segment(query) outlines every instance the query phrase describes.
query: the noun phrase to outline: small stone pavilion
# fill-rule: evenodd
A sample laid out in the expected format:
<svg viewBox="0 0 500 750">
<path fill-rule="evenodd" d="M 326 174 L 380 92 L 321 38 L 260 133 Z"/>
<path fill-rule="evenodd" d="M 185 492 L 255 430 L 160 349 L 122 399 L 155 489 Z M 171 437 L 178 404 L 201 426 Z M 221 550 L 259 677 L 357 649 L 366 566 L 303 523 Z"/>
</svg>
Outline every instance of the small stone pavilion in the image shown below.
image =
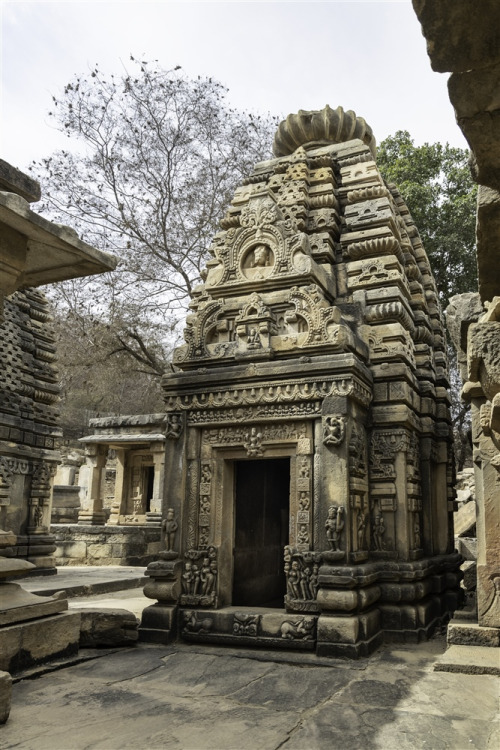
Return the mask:
<svg viewBox="0 0 500 750">
<path fill-rule="evenodd" d="M 50 532 L 52 482 L 60 456 L 56 443 L 61 436 L 57 407 L 59 388 L 55 363 L 55 342 L 49 306 L 44 294 L 36 288 L 45 284 L 112 270 L 116 264 L 115 259 L 82 242 L 73 229 L 50 222 L 31 210 L 30 204 L 40 200 L 40 185 L 4 161 L 0 160 L 0 488 L 0 530 L 11 532 L 16 540 L 8 547 L 8 556 L 29 561 L 39 574 L 55 574 L 54 539 Z"/>
<path fill-rule="evenodd" d="M 376 167 L 374 138 L 370 127 L 352 111 L 328 108 L 291 115 L 279 126 L 274 143 L 275 160 L 259 163 L 237 191 L 213 241 L 203 284 L 195 290 L 185 328 L 185 344 L 174 352 L 175 371 L 162 379 L 169 421 L 179 426 L 175 438 L 166 442 L 165 550 L 149 568 L 145 594 L 159 601 L 144 611 L 141 637 L 151 640 L 168 640 L 178 626 L 183 639 L 237 644 L 316 649 L 317 654 L 357 656 L 369 653 L 385 638 L 416 641 L 429 635 L 458 606 L 459 558 L 452 548 L 453 468 L 443 320 L 429 263 L 413 220 L 396 187 L 385 183 Z"/>
<path fill-rule="evenodd" d="M 85 445 L 87 478 L 86 483 L 86 496 L 79 513 L 77 522 L 81 525 L 102 525 L 107 522 L 111 525 L 144 524 L 160 526 L 164 480 L 164 462 L 166 433 L 165 414 L 148 414 L 90 419 L 90 426 L 95 432 L 79 440 Z M 116 472 L 112 505 L 106 513 L 103 495 L 103 476 L 110 451 L 112 451 L 116 462 Z"/>
</svg>

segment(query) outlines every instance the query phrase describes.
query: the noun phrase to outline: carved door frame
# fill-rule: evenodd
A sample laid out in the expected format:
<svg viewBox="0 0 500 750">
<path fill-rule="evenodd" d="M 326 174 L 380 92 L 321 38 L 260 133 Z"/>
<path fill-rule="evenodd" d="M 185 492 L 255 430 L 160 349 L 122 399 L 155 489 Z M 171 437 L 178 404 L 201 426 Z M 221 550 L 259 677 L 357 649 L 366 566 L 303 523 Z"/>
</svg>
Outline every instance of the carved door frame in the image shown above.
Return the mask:
<svg viewBox="0 0 500 750">
<path fill-rule="evenodd" d="M 218 550 L 218 607 L 231 604 L 233 588 L 234 508 L 235 493 L 234 468 L 236 461 L 255 458 L 261 459 L 290 458 L 290 505 L 289 544 L 305 551 L 313 548 L 317 521 L 314 516 L 315 507 L 313 503 L 313 469 L 314 429 L 312 420 L 293 422 L 255 424 L 242 427 L 219 427 L 215 429 L 205 428 L 201 431 L 201 457 L 191 461 L 191 487 L 188 494 L 187 549 L 205 549 L 212 546 Z"/>
</svg>

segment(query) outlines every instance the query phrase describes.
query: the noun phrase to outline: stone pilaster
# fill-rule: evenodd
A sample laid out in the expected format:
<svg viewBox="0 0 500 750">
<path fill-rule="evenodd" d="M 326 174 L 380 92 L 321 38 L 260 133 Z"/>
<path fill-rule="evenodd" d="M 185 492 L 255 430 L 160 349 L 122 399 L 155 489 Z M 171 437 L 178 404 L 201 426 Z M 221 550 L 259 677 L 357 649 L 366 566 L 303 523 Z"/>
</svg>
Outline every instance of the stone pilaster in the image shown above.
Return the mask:
<svg viewBox="0 0 500 750">
<path fill-rule="evenodd" d="M 87 446 L 86 451 L 86 460 L 89 471 L 88 482 L 89 480 L 87 496 L 78 515 L 78 524 L 83 525 L 104 525 L 106 520 L 106 515 L 103 509 L 103 502 L 101 486 L 102 482 L 102 472 L 106 464 L 107 448 L 97 444 Z"/>
</svg>

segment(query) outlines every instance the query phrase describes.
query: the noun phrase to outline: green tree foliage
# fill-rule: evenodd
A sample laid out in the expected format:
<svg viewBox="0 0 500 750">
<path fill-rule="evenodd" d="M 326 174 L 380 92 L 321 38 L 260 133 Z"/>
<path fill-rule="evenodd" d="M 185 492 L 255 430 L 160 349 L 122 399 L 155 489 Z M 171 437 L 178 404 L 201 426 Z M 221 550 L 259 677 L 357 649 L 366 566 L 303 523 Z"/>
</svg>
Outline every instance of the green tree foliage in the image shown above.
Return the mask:
<svg viewBox="0 0 500 750">
<path fill-rule="evenodd" d="M 382 141 L 377 151 L 377 164 L 385 179 L 396 184 L 408 206 L 420 234 L 433 271 L 442 304 L 446 306 L 451 295 L 477 290 L 477 270 L 475 248 L 475 231 L 477 188 L 471 177 L 468 165 L 469 151 L 437 143 L 416 146 L 408 131 L 399 131 Z"/>
<path fill-rule="evenodd" d="M 473 182 L 468 165 L 469 151 L 436 143 L 416 146 L 408 131 L 398 131 L 380 144 L 377 155 L 377 164 L 385 179 L 396 184 L 407 204 L 421 237 L 430 262 L 443 308 L 447 306 L 450 296 L 477 290 L 477 270 L 475 244 L 477 185 Z M 458 370 L 456 352 L 449 342 L 448 355 L 450 374 L 450 392 L 456 463 L 460 469 L 470 457 L 470 409 L 461 401 L 460 394 L 462 384 Z"/>
</svg>

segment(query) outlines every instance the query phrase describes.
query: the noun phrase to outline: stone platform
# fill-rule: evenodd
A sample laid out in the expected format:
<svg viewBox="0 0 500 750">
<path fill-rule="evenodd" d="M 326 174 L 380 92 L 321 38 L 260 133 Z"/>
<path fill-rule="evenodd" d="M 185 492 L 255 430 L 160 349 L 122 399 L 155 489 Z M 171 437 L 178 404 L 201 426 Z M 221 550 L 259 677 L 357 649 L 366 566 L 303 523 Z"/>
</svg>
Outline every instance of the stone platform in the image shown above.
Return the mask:
<svg viewBox="0 0 500 750">
<path fill-rule="evenodd" d="M 57 568 L 57 577 L 45 578 L 30 578 L 18 579 L 23 587 L 28 591 L 35 594 L 47 596 L 63 590 L 69 599 L 75 597 L 89 596 L 142 587 L 148 580 L 144 574 L 144 567 L 138 566 L 72 566 Z"/>
</svg>

